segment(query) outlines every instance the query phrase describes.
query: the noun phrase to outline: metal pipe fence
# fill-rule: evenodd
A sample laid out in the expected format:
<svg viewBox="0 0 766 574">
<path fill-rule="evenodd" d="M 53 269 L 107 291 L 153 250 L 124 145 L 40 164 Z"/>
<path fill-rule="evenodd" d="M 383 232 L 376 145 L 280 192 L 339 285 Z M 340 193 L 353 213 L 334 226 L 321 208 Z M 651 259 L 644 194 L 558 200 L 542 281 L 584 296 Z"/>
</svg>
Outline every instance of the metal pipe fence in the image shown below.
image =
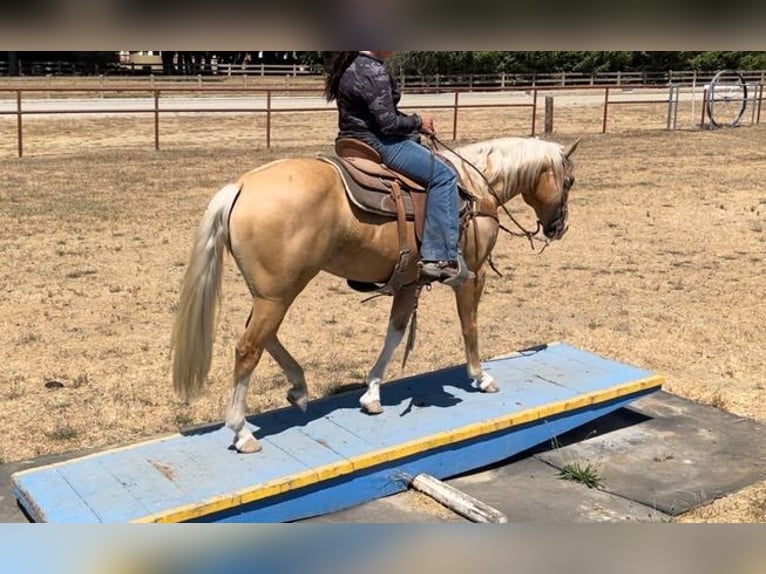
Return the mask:
<svg viewBox="0 0 766 574">
<path fill-rule="evenodd" d="M 155 151 L 160 149 L 161 117 L 165 114 L 188 113 L 192 114 L 241 113 L 265 114 L 266 123 L 265 147 L 272 147 L 273 114 L 291 113 L 325 112 L 335 110 L 330 106 L 281 106 L 276 104 L 275 97 L 281 97 L 286 101 L 293 100 L 299 93 L 317 98 L 322 94 L 315 88 L 277 88 L 245 89 L 241 87 L 206 86 L 149 88 L 141 87 L 116 87 L 106 88 L 89 86 L 85 87 L 32 87 L 0 88 L 0 104 L 3 104 L 3 94 L 11 94 L 7 101 L 15 100 L 15 109 L 5 109 L 0 106 L 0 116 L 16 116 L 18 157 L 24 157 L 24 117 L 35 115 L 131 115 L 149 114 L 153 115 Z M 636 97 L 636 92 L 657 90 L 657 86 L 633 86 L 621 89 L 618 97 L 614 95 L 618 88 L 611 86 L 582 86 L 574 90 L 560 85 L 542 88 L 468 89 L 455 89 L 451 103 L 401 106 L 402 108 L 452 111 L 452 141 L 459 139 L 460 110 L 483 109 L 520 109 L 529 112 L 530 135 L 537 135 L 538 100 L 541 94 L 580 95 L 597 102 L 599 92 L 603 93 L 601 133 L 606 133 L 610 111 L 614 106 L 637 105 L 659 105 L 671 107 L 674 97 L 678 97 L 679 90 L 673 88 L 664 96 L 650 97 Z M 263 97 L 263 105 L 226 106 L 216 107 L 198 105 L 163 107 L 162 103 L 179 94 L 193 94 L 200 103 L 206 95 L 243 94 Z M 64 97 L 52 98 L 53 95 L 78 94 L 99 94 L 94 102 L 104 102 L 107 94 L 122 96 L 131 104 L 138 102 L 137 95 L 149 96 L 150 105 L 75 107 Z M 521 93 L 524 101 L 501 102 L 466 102 L 469 94 Z M 754 107 L 751 123 L 759 124 L 763 97 L 763 83 L 757 85 L 752 100 Z M 699 127 L 704 127 L 708 89 L 702 91 L 702 116 Z M 56 107 L 29 108 L 24 105 L 42 100 L 49 104 L 53 101 Z M 433 93 L 425 89 L 411 90 L 407 93 Z"/>
</svg>

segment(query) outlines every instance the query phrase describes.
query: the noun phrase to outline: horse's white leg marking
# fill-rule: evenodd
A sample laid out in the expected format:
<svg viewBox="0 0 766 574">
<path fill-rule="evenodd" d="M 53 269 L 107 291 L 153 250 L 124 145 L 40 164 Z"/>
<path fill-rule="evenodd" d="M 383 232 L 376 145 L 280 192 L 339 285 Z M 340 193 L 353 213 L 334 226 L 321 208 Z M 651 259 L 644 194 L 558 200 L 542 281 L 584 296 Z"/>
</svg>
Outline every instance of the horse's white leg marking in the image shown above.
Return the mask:
<svg viewBox="0 0 766 574">
<path fill-rule="evenodd" d="M 493 393 L 500 391 L 499 387 L 493 377 L 483 370 L 480 370 L 479 374 L 471 373 L 469 368 L 469 375 L 473 380 L 474 382 L 482 392 Z"/>
<path fill-rule="evenodd" d="M 360 404 L 365 412 L 369 414 L 381 414 L 383 410 L 380 400 L 380 385 L 385 375 L 386 370 L 395 351 L 400 344 L 404 336 L 408 322 L 414 309 L 417 292 L 413 287 L 401 291 L 394 296 L 384 345 L 376 361 L 368 374 L 366 381 L 368 388 L 360 399 Z"/>
<path fill-rule="evenodd" d="M 258 451 L 262 448 L 245 421 L 247 392 L 251 376 L 262 356 L 265 347 L 268 342 L 276 337 L 276 332 L 285 314 L 287 307 L 284 303 L 263 299 L 256 297 L 253 302 L 251 321 L 237 344 L 234 374 L 234 386 L 226 418 L 226 425 L 235 432 L 235 448 L 242 453 L 252 453 Z"/>
<path fill-rule="evenodd" d="M 283 346 L 275 335 L 266 345 L 266 349 L 279 365 L 292 385 L 287 394 L 287 399 L 289 403 L 305 412 L 308 404 L 308 389 L 306 384 L 304 371 L 298 363 Z"/>
<path fill-rule="evenodd" d="M 252 453 L 260 451 L 262 447 L 254 436 L 252 431 L 245 422 L 246 408 L 246 399 L 251 373 L 248 373 L 236 382 L 232 392 L 230 403 L 226 418 L 226 424 L 235 434 L 235 438 L 234 445 L 237 451 L 244 453 Z"/>
<path fill-rule="evenodd" d="M 384 346 L 370 371 L 366 380 L 368 388 L 360 399 L 360 403 L 363 409 L 369 414 L 379 414 L 383 412 L 380 400 L 380 385 L 385 375 L 385 372 L 395 351 L 401 342 L 406 328 L 397 328 L 392 320 L 388 324 L 387 334 Z"/>
</svg>

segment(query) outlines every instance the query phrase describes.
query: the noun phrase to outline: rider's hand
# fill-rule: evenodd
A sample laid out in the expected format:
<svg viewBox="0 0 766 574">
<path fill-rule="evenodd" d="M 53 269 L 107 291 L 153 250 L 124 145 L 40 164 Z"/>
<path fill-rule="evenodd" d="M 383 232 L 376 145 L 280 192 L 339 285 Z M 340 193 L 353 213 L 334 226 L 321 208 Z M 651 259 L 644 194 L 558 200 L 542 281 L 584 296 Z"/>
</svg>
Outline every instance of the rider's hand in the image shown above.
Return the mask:
<svg viewBox="0 0 766 574">
<path fill-rule="evenodd" d="M 421 115 L 421 123 L 420 132 L 426 135 L 435 135 L 436 132 L 433 118 L 429 115 Z"/>
</svg>

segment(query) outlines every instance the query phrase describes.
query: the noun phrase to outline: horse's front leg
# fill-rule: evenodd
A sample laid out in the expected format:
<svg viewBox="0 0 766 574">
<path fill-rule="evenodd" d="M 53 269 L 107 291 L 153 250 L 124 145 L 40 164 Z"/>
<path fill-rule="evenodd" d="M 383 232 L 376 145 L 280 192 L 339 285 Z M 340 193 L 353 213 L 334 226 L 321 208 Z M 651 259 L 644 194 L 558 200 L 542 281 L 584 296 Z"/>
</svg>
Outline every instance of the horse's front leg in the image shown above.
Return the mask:
<svg viewBox="0 0 766 574">
<path fill-rule="evenodd" d="M 479 302 L 484 288 L 486 273 L 483 267 L 476 272 L 476 277 L 467 281 L 456 290 L 456 299 L 464 343 L 468 374 L 476 383 L 482 392 L 494 393 L 500 390 L 494 379 L 482 369 L 479 352 L 478 337 L 478 323 L 477 318 Z"/>
<path fill-rule="evenodd" d="M 417 295 L 417 287 L 404 287 L 394 296 L 384 345 L 366 380 L 367 390 L 360 399 L 362 410 L 369 414 L 381 414 L 383 410 L 380 399 L 380 385 L 385 375 L 386 370 L 395 351 L 402 341 L 406 328 L 415 306 Z"/>
</svg>

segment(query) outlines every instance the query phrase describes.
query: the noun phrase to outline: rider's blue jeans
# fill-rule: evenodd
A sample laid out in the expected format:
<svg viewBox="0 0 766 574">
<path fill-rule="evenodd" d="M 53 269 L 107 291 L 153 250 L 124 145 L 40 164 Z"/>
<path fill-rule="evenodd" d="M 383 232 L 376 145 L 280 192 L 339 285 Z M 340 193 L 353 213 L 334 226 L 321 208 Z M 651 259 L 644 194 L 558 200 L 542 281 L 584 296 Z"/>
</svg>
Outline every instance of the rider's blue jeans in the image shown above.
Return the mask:
<svg viewBox="0 0 766 574">
<path fill-rule="evenodd" d="M 395 141 L 382 140 L 377 147 L 384 164 L 416 181 L 429 186 L 426 214 L 421 251 L 421 258 L 426 261 L 456 261 L 459 238 L 459 207 L 456 175 L 452 168 L 435 156 L 429 149 L 413 140 Z"/>
</svg>

